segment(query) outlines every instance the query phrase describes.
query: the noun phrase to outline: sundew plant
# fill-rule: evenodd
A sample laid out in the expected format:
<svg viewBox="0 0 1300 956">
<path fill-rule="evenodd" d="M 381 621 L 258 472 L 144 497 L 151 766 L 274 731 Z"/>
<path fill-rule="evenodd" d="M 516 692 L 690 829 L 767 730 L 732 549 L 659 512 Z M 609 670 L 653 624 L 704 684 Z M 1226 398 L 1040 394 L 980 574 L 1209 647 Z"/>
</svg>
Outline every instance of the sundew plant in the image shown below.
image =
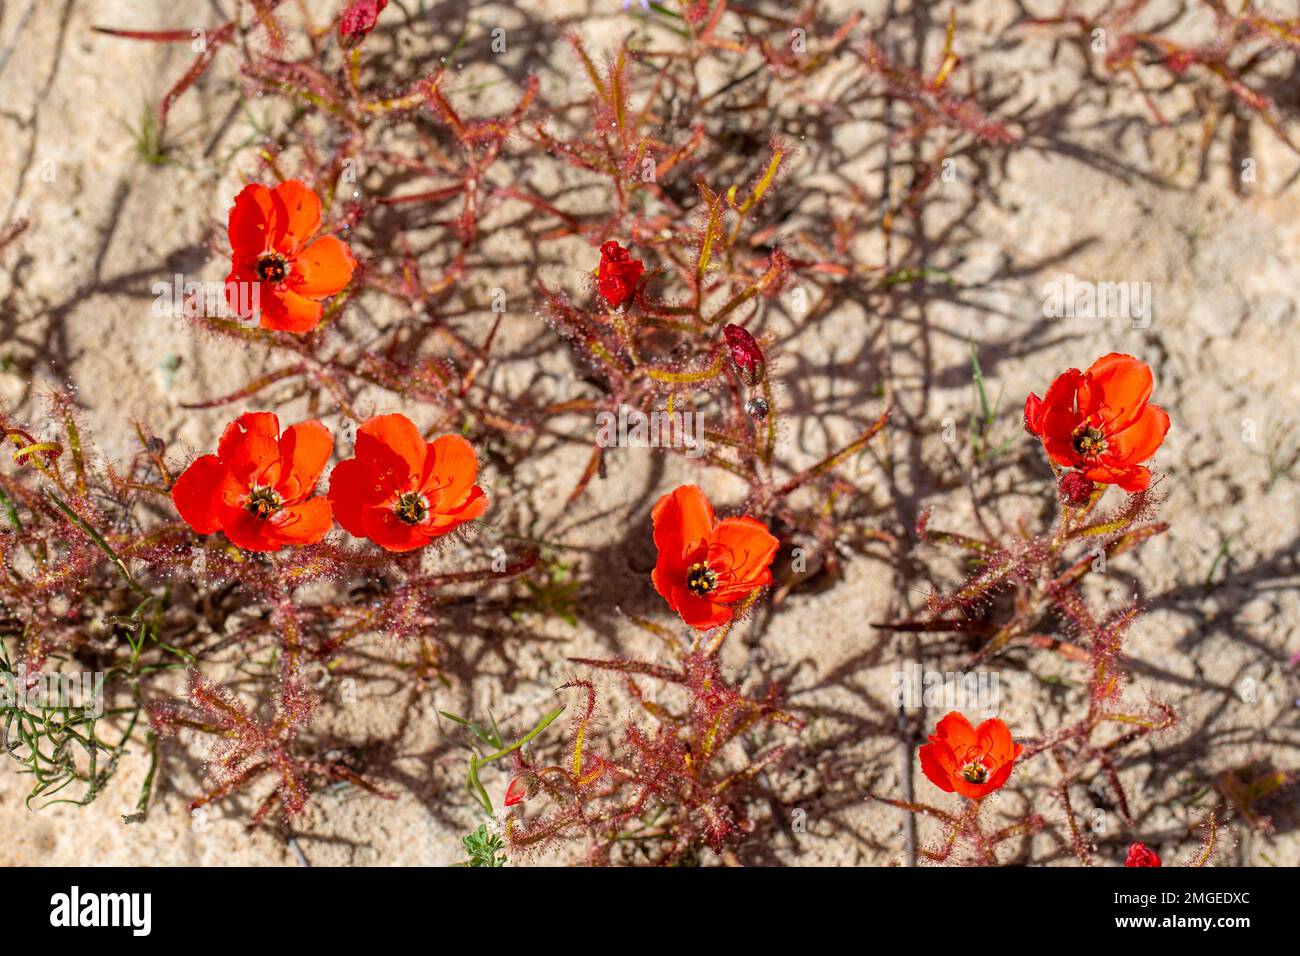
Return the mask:
<svg viewBox="0 0 1300 956">
<path fill-rule="evenodd" d="M 144 858 L 161 823 L 179 817 L 201 847 L 254 862 L 640 865 L 1189 866 L 1298 860 L 1290 807 L 1296 774 L 1296 570 L 1274 516 L 1296 513 L 1295 374 L 1270 377 L 1265 360 L 1224 361 L 1227 340 L 1276 360 L 1295 314 L 1285 268 L 1296 179 L 1298 11 L 1240 1 L 853 3 L 828 0 L 530 0 L 477 4 L 387 0 L 226 0 L 221 3 L 77 5 L 68 18 L 0 11 L 0 69 L 15 92 L 13 197 L 1 210 L 0 703 L 5 789 L 29 816 L 61 803 Z M 77 138 L 46 130 L 57 104 L 93 86 L 110 119 Z M 1250 272 L 1232 258 L 1250 243 L 1271 248 Z M 45 71 L 49 43 L 83 47 Z"/>
</svg>

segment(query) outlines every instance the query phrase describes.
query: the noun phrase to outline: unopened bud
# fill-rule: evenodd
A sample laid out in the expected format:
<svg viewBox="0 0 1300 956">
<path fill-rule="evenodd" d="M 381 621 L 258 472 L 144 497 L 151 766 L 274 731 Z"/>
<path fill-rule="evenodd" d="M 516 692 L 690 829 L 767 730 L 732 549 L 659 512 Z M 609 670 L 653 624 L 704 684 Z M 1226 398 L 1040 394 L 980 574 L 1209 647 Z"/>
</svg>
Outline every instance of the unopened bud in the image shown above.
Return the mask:
<svg viewBox="0 0 1300 956">
<path fill-rule="evenodd" d="M 516 777 L 509 783 L 504 803 L 506 807 L 513 806 L 526 800 L 530 794 L 524 777 Z"/>
<path fill-rule="evenodd" d="M 752 384 L 758 381 L 763 367 L 763 354 L 752 335 L 743 327 L 733 324 L 727 324 L 723 328 L 724 335 L 734 363 L 744 379 Z"/>
<path fill-rule="evenodd" d="M 1095 489 L 1094 483 L 1078 471 L 1067 471 L 1060 479 L 1058 488 L 1061 499 L 1071 505 L 1080 506 L 1086 504 L 1090 499 Z"/>
<path fill-rule="evenodd" d="M 339 37 L 344 47 L 352 47 L 359 43 L 374 29 L 380 14 L 387 5 L 388 0 L 354 0 L 344 10 L 339 23 Z"/>
</svg>

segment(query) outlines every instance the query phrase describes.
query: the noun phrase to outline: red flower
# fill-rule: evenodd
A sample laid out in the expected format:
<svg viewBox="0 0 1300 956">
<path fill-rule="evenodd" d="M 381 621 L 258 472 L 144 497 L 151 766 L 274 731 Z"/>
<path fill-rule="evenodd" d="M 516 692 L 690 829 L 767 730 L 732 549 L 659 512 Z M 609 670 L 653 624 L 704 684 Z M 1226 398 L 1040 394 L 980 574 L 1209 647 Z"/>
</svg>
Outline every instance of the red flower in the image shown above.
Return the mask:
<svg viewBox="0 0 1300 956">
<path fill-rule="evenodd" d="M 612 308 L 619 308 L 634 297 L 641 277 L 644 271 L 643 263 L 639 260 L 631 259 L 630 252 L 617 242 L 612 240 L 603 244 L 600 249 L 601 259 L 598 269 L 598 287 L 600 294 Z"/>
<path fill-rule="evenodd" d="M 402 552 L 419 548 L 484 513 L 489 502 L 484 491 L 475 484 L 478 465 L 473 447 L 461 436 L 447 435 L 427 443 L 412 422 L 401 414 L 374 417 L 358 428 L 354 457 L 341 462 L 332 470 L 328 494 L 339 522 L 351 535 L 367 538 L 389 551 Z"/>
<path fill-rule="evenodd" d="M 731 517 L 718 521 L 709 501 L 698 487 L 687 484 L 661 497 L 652 510 L 653 534 L 659 556 L 651 577 L 656 590 L 689 626 L 702 630 L 721 625 L 732 618 L 732 605 L 746 598 L 751 592 L 772 582 L 770 566 L 779 543 L 762 522 L 750 517 Z"/>
<path fill-rule="evenodd" d="M 387 5 L 388 0 L 354 0 L 344 10 L 340 19 L 338 32 L 342 43 L 346 47 L 356 46 L 375 26 L 380 14 Z"/>
<path fill-rule="evenodd" d="M 275 551 L 286 545 L 304 545 L 318 543 L 332 527 L 331 503 L 322 497 L 311 497 L 334 445 L 329 431 L 317 420 L 288 427 L 281 436 L 278 418 L 270 413 L 244 413 L 224 430 L 216 454 L 199 457 L 179 476 L 170 493 L 179 515 L 199 534 L 212 534 L 220 529 L 235 546 L 252 551 Z"/>
<path fill-rule="evenodd" d="M 310 242 L 321 226 L 320 200 L 315 193 L 302 183 L 291 179 L 271 189 L 261 184 L 249 184 L 237 196 L 229 214 L 228 233 L 233 252 L 225 293 L 230 306 L 246 318 L 259 311 L 262 328 L 300 333 L 308 332 L 319 323 L 323 312 L 322 300 L 347 287 L 357 263 L 345 243 L 328 235 Z M 241 288 L 256 290 L 257 299 L 238 294 Z"/>
<path fill-rule="evenodd" d="M 734 363 L 745 379 L 751 384 L 757 381 L 764 362 L 763 355 L 752 335 L 743 327 L 733 324 L 726 324 L 722 329 Z"/>
<path fill-rule="evenodd" d="M 1026 429 L 1041 439 L 1046 452 L 1060 466 L 1079 469 L 1083 477 L 1100 484 L 1118 484 L 1124 491 L 1139 492 L 1148 488 L 1152 472 L 1141 464 L 1157 452 L 1171 424 L 1166 411 L 1148 403 L 1154 383 L 1150 367 L 1130 356 L 1113 352 L 1097 360 L 1085 373 L 1071 368 L 1055 380 L 1042 400 L 1030 393 L 1024 411 Z"/>
<path fill-rule="evenodd" d="M 1161 867 L 1161 862 L 1157 854 L 1141 842 L 1135 842 L 1130 845 L 1124 867 Z"/>
<path fill-rule="evenodd" d="M 962 713 L 952 712 L 940 720 L 928 743 L 920 747 L 919 754 L 922 771 L 929 780 L 945 792 L 955 792 L 973 799 L 979 799 L 1001 788 L 1010 776 L 1015 761 L 1023 750 L 1023 745 L 1015 744 L 1007 725 L 998 718 L 987 719 L 975 729 Z"/>
</svg>

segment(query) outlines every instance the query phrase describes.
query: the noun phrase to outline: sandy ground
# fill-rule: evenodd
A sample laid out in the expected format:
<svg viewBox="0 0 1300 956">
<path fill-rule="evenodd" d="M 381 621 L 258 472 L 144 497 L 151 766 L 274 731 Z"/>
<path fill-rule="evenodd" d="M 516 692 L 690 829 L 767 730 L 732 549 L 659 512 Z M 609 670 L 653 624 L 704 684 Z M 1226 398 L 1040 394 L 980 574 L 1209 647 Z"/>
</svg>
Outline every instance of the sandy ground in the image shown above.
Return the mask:
<svg viewBox="0 0 1300 956">
<path fill-rule="evenodd" d="M 1116 349 L 1149 361 L 1174 426 L 1157 459 L 1171 532 L 1116 563 L 1097 597 L 1139 596 L 1147 607 L 1129 642 L 1134 700 L 1151 693 L 1178 706 L 1181 725 L 1133 751 L 1120 767 L 1143 838 L 1175 862 L 1197 847 L 1192 829 L 1214 803 L 1214 776 L 1259 759 L 1294 772 L 1300 735 L 1295 667 L 1300 591 L 1296 557 L 1300 489 L 1294 473 L 1271 473 L 1295 448 L 1300 386 L 1295 266 L 1300 249 L 1296 155 L 1257 123 L 1244 141 L 1258 177 L 1238 192 L 1239 153 L 1220 134 L 1202 162 L 1194 104 L 1171 98 L 1169 126 L 1156 126 L 1139 96 L 1087 80 L 1081 48 L 1006 33 L 1016 5 L 982 0 L 960 4 L 959 48 L 981 98 L 1024 135 L 1024 145 L 989 167 L 957 156 L 957 181 L 938 184 L 919 229 L 899 241 L 910 249 L 929 245 L 924 264 L 953 277 L 897 297 L 891 331 L 862 303 L 843 301 L 807 328 L 778 300 L 761 323 L 778 341 L 773 363 L 787 407 L 780 455 L 795 468 L 812 463 L 880 413 L 879 381 L 888 356 L 896 377 L 899 478 L 905 518 L 931 506 L 945 528 L 974 530 L 962 480 L 969 452 L 944 442 L 945 418 L 964 428 L 971 410 L 970 340 L 993 390 L 1008 397 L 995 436 L 1011 440 L 1007 466 L 984 471 L 986 505 L 1000 522 L 1043 519 L 1048 469 L 1019 429 L 1018 403 L 1060 371 Z M 177 271 L 221 278 L 224 213 L 236 188 L 241 129 L 221 125 L 239 94 L 217 68 L 175 112 L 184 163 L 156 168 L 136 161 L 127 129 L 185 67 L 189 50 L 138 45 L 91 33 L 91 24 L 167 28 L 215 21 L 207 3 L 135 0 L 6 0 L 1 4 L 0 221 L 29 217 L 34 225 L 0 275 L 0 402 L 34 414 L 33 382 L 74 380 L 89 431 L 109 458 L 129 450 L 128 417 L 144 419 L 177 450 L 207 448 L 227 411 L 185 412 L 179 403 L 228 392 L 256 375 L 264 358 L 150 313 L 151 285 Z M 735 485 L 650 450 L 622 449 L 577 507 L 561 508 L 589 447 L 577 441 L 548 445 L 497 492 L 513 498 L 509 515 L 563 542 L 592 613 L 574 628 L 555 618 L 528 619 L 526 640 L 487 633 L 460 638 L 453 656 L 475 670 L 418 691 L 387 678 L 360 682 L 356 704 L 337 708 L 317 732 L 382 750 L 390 802 L 347 790 L 318 795 L 292 827 L 312 864 L 446 864 L 460 858 L 459 837 L 479 822 L 461 786 L 465 757 L 436 711 L 492 713 L 514 732 L 551 707 L 571 656 L 650 652 L 642 634 L 610 611 L 664 615 L 649 585 L 648 507 L 678 481 L 699 481 L 716 501 L 735 500 Z M 923 549 L 937 576 L 919 575 L 897 596 L 879 553 L 854 555 L 834 586 L 797 590 L 726 649 L 728 666 L 785 681 L 791 705 L 809 720 L 801 752 L 771 778 L 785 818 L 804 810 L 804 833 L 768 819 L 746 846 L 743 859 L 792 865 L 894 865 L 905 859 L 902 813 L 868 801 L 867 794 L 899 795 L 899 748 L 890 688 L 898 664 L 892 636 L 872 627 L 895 601 L 917 610 L 946 565 Z M 24 809 L 24 780 L 0 769 L 0 864 L 295 864 L 282 833 L 244 828 L 254 799 L 240 796 L 193 820 L 183 807 L 200 786 L 202 753 L 169 744 L 148 822 L 126 826 L 145 766 L 134 759 L 90 808 Z M 785 125 L 803 147 L 785 183 L 811 184 L 809 208 L 856 183 L 879 194 L 882 133 L 875 113 L 845 122 Z M 1022 736 L 1049 730 L 1081 695 L 1065 662 L 1023 652 L 996 663 L 1003 718 Z M 522 0 L 475 13 L 476 23 L 524 24 L 532 49 L 558 51 L 561 21 L 608 48 L 630 27 L 614 0 Z M 1153 321 L 1043 318 L 1043 288 L 1064 278 L 1152 283 Z M 1234 822 L 1226 862 L 1300 866 L 1294 806 L 1275 804 L 1272 833 Z M 588 250 L 578 241 L 543 267 L 546 281 L 580 293 Z M 1017 813 L 1027 799 L 1059 826 L 1046 781 L 1029 772 L 998 808 Z M 558 54 L 539 66 L 545 94 L 578 93 L 581 80 Z M 541 361 L 559 396 L 576 394 L 572 367 L 557 347 Z M 521 310 L 504 331 L 516 348 L 546 332 L 537 317 Z M 1114 820 L 1098 836 L 1100 862 L 1115 862 L 1131 838 Z M 1012 852 L 1065 863 L 1050 830 Z M 844 473 L 867 485 L 882 477 L 875 456 L 861 456 Z M 484 555 L 487 538 L 435 557 L 451 565 Z M 1284 76 L 1273 91 L 1286 116 L 1295 116 L 1297 86 Z M 377 638 L 366 651 L 401 659 L 412 652 Z M 874 24 L 883 22 L 883 4 L 847 4 Z M 908 13 L 890 28 L 906 37 L 926 15 Z M 612 728 L 624 715 L 616 694 L 600 719 Z M 511 294 L 528 299 L 519 274 L 503 266 Z M 899 530 L 882 486 L 881 527 Z M 449 4 L 447 34 L 459 33 L 464 12 Z M 913 711 L 912 734 L 942 714 Z M 627 540 L 625 556 L 609 560 L 610 542 Z M 927 666 L 951 671 L 956 658 L 926 659 Z M 395 411 L 391 398 L 375 395 L 375 412 Z M 864 260 L 878 240 L 861 237 Z"/>
</svg>

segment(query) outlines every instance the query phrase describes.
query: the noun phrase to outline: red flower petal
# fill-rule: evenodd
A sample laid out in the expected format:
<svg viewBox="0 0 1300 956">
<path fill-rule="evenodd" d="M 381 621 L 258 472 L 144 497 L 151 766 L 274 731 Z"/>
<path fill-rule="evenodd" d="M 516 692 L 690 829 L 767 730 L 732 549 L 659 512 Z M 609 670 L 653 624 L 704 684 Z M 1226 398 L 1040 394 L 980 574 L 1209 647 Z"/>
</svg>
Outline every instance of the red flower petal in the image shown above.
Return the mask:
<svg viewBox="0 0 1300 956">
<path fill-rule="evenodd" d="M 299 254 L 294 261 L 294 271 L 287 283 L 291 290 L 309 298 L 318 299 L 334 295 L 344 289 L 350 281 L 357 264 L 347 245 L 334 236 L 325 236 L 318 239 Z"/>
<path fill-rule="evenodd" d="M 733 618 L 732 608 L 697 595 L 684 588 L 682 573 L 666 573 L 658 567 L 652 572 L 652 580 L 657 590 L 665 599 L 674 612 L 680 616 L 685 624 L 699 630 L 705 630 L 722 625 Z"/>
<path fill-rule="evenodd" d="M 1030 393 L 1026 400 L 1024 411 L 1024 426 L 1029 433 L 1041 437 L 1043 429 L 1043 401 L 1035 393 Z"/>
<path fill-rule="evenodd" d="M 770 565 L 780 544 L 762 522 L 750 517 L 731 517 L 722 520 L 713 532 L 709 543 L 708 560 L 710 567 L 727 569 L 718 577 L 726 579 L 708 596 L 715 602 L 730 603 L 744 599 L 756 588 L 770 585 L 772 580 Z"/>
<path fill-rule="evenodd" d="M 1082 379 L 1082 373 L 1075 369 L 1069 369 L 1054 381 L 1045 395 L 1040 420 L 1043 445 L 1048 454 L 1056 463 L 1069 467 L 1076 463 L 1079 457 L 1072 444 L 1073 431 L 1080 420 L 1075 404 L 1077 391 Z"/>
<path fill-rule="evenodd" d="M 239 485 L 247 485 L 256 477 L 258 483 L 275 484 L 279 479 L 278 471 L 280 426 L 276 414 L 263 412 L 242 414 L 224 430 L 218 445 L 217 455 Z M 270 474 L 273 468 L 278 473 Z"/>
<path fill-rule="evenodd" d="M 954 711 L 948 714 L 937 723 L 935 736 L 944 741 L 953 752 L 958 754 L 977 746 L 978 738 L 974 728 L 969 721 L 963 714 Z"/>
<path fill-rule="evenodd" d="M 409 490 L 413 487 L 410 483 L 413 478 L 424 474 L 424 466 L 427 454 L 427 444 L 414 424 L 402 414 L 390 414 L 369 419 L 358 430 L 356 442 L 357 457 L 367 461 L 386 484 L 393 483 L 393 490 Z"/>
<path fill-rule="evenodd" d="M 661 557 L 667 557 L 679 564 L 705 547 L 716 521 L 712 505 L 699 487 L 694 485 L 684 485 L 661 497 L 652 510 L 653 536 Z"/>
<path fill-rule="evenodd" d="M 264 523 L 270 526 L 269 536 L 280 543 L 290 545 L 305 545 L 318 543 L 333 527 L 332 509 L 328 498 L 316 497 L 298 504 L 284 507 Z"/>
<path fill-rule="evenodd" d="M 474 489 L 478 471 L 478 463 L 474 447 L 460 435 L 444 435 L 427 444 L 420 487 L 430 498 L 431 510 L 437 513 L 444 513 L 461 507 Z"/>
<path fill-rule="evenodd" d="M 374 479 L 361 460 L 354 458 L 339 462 L 331 471 L 328 492 L 334 515 L 340 525 L 350 534 L 356 537 L 366 537 L 362 514 L 365 503 L 375 491 Z"/>
<path fill-rule="evenodd" d="M 953 775 L 953 758 L 950 748 L 937 738 L 931 738 L 930 742 L 921 746 L 918 753 L 923 774 L 934 784 L 945 792 L 954 792 Z"/>
<path fill-rule="evenodd" d="M 1168 414 L 1157 406 L 1147 405 L 1127 428 L 1107 435 L 1107 458 L 1119 462 L 1140 463 L 1152 457 L 1162 444 L 1171 424 Z"/>
<path fill-rule="evenodd" d="M 470 491 L 464 503 L 449 511 L 438 510 L 431 514 L 428 528 L 430 535 L 435 537 L 446 533 L 465 523 L 481 517 L 486 511 L 489 501 L 488 497 L 481 487 L 474 486 Z"/>
<path fill-rule="evenodd" d="M 289 180 L 277 185 L 273 191 L 273 200 L 276 204 L 276 228 L 278 235 L 273 235 L 274 248 L 294 257 L 319 230 L 321 223 L 321 203 L 316 193 L 299 180 Z"/>
<path fill-rule="evenodd" d="M 220 522 L 215 505 L 218 486 L 226 476 L 226 470 L 217 455 L 206 455 L 197 459 L 178 477 L 171 490 L 171 497 L 178 513 L 184 521 L 200 534 L 210 534 L 220 530 Z"/>
<path fill-rule="evenodd" d="M 422 525 L 415 525 L 402 521 L 391 507 L 371 507 L 363 508 L 362 524 L 366 537 L 386 550 L 397 552 L 406 552 L 420 548 L 429 543 L 430 537 Z"/>
<path fill-rule="evenodd" d="M 971 789 L 965 795 L 970 796 L 975 800 L 1001 789 L 1008 780 L 1014 768 L 1014 763 L 1009 761 L 998 765 L 984 784 L 971 784 L 959 777 L 959 781 Z"/>
<path fill-rule="evenodd" d="M 314 489 L 333 450 L 333 439 L 331 433 L 318 421 L 312 420 L 294 425 L 285 430 L 279 441 L 279 455 L 281 463 L 281 478 L 276 488 L 286 503 L 295 503 L 310 495 Z"/>
<path fill-rule="evenodd" d="M 1154 380 L 1150 367 L 1127 354 L 1111 353 L 1097 360 L 1085 373 L 1078 392 L 1079 411 L 1083 416 L 1096 415 L 1108 426 L 1107 431 L 1117 431 L 1128 427 L 1141 412 L 1152 394 Z"/>
<path fill-rule="evenodd" d="M 268 330 L 289 332 L 299 334 L 309 332 L 319 324 L 323 313 L 323 307 L 320 301 L 299 294 L 287 288 L 271 291 L 272 287 L 262 282 L 259 302 L 261 311 L 260 326 Z"/>
<path fill-rule="evenodd" d="M 275 242 L 282 234 L 280 219 L 282 204 L 277 202 L 271 190 L 263 184 L 254 183 L 245 187 L 236 197 L 228 215 L 228 237 L 237 261 L 255 260 L 262 252 L 275 248 Z"/>
<path fill-rule="evenodd" d="M 1145 491 L 1149 488 L 1152 476 L 1148 468 L 1141 466 L 1136 466 L 1118 474 L 1114 482 L 1124 491 L 1130 493 L 1137 493 Z"/>
<path fill-rule="evenodd" d="M 269 552 L 279 550 L 285 543 L 271 530 L 270 521 L 259 518 L 246 508 L 235 508 L 224 512 L 222 516 L 222 531 L 231 542 L 240 549 L 259 552 Z"/>
<path fill-rule="evenodd" d="M 1000 764 L 1014 760 L 1020 749 L 1015 743 L 1007 726 L 1001 719 L 991 718 L 981 723 L 975 731 L 978 749 Z"/>
</svg>

